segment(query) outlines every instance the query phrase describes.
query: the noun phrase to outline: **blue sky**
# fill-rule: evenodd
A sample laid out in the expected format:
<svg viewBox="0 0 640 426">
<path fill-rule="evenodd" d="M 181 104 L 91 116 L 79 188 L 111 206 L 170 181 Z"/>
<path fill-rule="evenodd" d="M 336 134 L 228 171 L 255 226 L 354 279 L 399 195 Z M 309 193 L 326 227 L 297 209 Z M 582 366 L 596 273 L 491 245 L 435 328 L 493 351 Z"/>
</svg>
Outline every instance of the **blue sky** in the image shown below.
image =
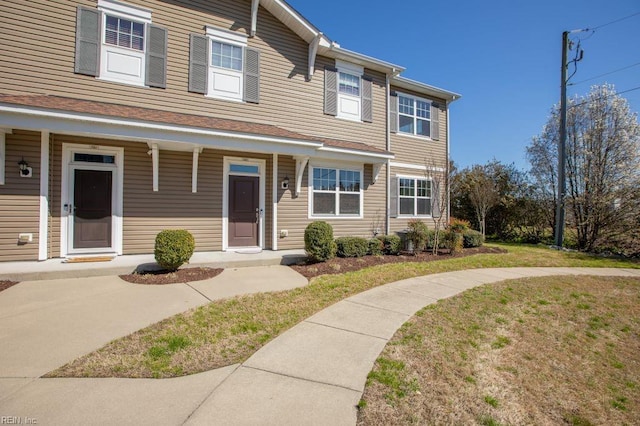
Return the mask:
<svg viewBox="0 0 640 426">
<path fill-rule="evenodd" d="M 305 0 L 287 0 L 290 4 L 331 39 L 343 47 L 406 67 L 403 76 L 462 94 L 462 99 L 451 104 L 451 158 L 462 167 L 497 159 L 505 163 L 514 163 L 519 169 L 529 169 L 523 152 L 533 136 L 539 134 L 553 104 L 559 101 L 560 83 L 561 34 L 566 30 L 596 27 L 639 12 L 640 0 L 528 0 L 446 1 L 418 0 L 385 1 L 325 0 L 321 2 Z M 571 35 L 574 40 L 581 38 L 584 57 L 571 81 L 578 82 L 626 67 L 631 68 L 569 87 L 569 94 L 586 94 L 592 84 L 613 83 L 619 92 L 640 87 L 640 14 L 622 21 L 601 27 L 593 33 L 588 32 Z M 633 111 L 640 111 L 640 89 L 621 94 L 629 100 Z"/>
</svg>

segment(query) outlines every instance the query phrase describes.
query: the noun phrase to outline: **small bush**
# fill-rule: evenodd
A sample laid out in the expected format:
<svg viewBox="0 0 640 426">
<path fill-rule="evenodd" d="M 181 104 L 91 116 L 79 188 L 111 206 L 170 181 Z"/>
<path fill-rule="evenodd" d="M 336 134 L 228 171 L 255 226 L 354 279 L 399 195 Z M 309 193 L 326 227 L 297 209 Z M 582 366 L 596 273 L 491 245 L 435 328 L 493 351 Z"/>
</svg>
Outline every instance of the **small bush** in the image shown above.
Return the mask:
<svg viewBox="0 0 640 426">
<path fill-rule="evenodd" d="M 469 229 L 462 233 L 463 237 L 463 244 L 464 248 L 481 247 L 484 242 L 484 238 L 481 232 Z"/>
<path fill-rule="evenodd" d="M 368 249 L 369 247 L 368 253 L 371 255 L 377 256 L 385 254 L 384 253 L 384 243 L 378 238 L 373 238 L 368 241 Z"/>
<path fill-rule="evenodd" d="M 454 232 L 463 232 L 470 229 L 470 222 L 466 220 L 462 219 L 458 219 L 454 217 L 451 217 L 450 220 L 449 225 L 449 229 L 453 231 Z"/>
<path fill-rule="evenodd" d="M 426 247 L 428 249 L 433 249 L 435 244 L 435 238 L 436 234 L 435 230 L 429 230 L 427 234 L 427 238 Z M 438 231 L 438 249 L 446 248 L 445 236 L 445 232 L 441 230 L 442 231 Z"/>
<path fill-rule="evenodd" d="M 376 237 L 381 240 L 383 244 L 384 248 L 384 254 L 389 255 L 398 255 L 402 248 L 402 241 L 400 237 L 396 235 L 386 235 Z"/>
<path fill-rule="evenodd" d="M 369 244 L 367 239 L 359 237 L 340 237 L 335 240 L 336 241 L 337 251 L 336 253 L 338 257 L 361 257 L 367 255 L 369 248 Z"/>
<path fill-rule="evenodd" d="M 462 251 L 463 247 L 463 243 L 464 241 L 463 236 L 460 232 L 447 231 L 444 236 L 444 240 L 445 242 L 446 248 L 450 249 L 452 254 Z"/>
<path fill-rule="evenodd" d="M 315 261 L 325 261 L 335 257 L 336 251 L 336 244 L 333 237 L 333 229 L 331 225 L 323 221 L 314 221 L 307 226 L 304 233 L 305 251 L 310 258 Z"/>
<path fill-rule="evenodd" d="M 408 221 L 408 226 L 407 239 L 413 244 L 413 248 L 414 252 L 420 252 L 424 250 L 426 246 L 429 232 L 427 225 L 420 220 L 416 219 Z"/>
<path fill-rule="evenodd" d="M 182 265 L 188 262 L 192 255 L 195 249 L 195 240 L 192 234 L 185 230 L 164 230 L 156 235 L 154 254 L 156 262 L 163 268 L 172 271 L 176 270 Z"/>
</svg>

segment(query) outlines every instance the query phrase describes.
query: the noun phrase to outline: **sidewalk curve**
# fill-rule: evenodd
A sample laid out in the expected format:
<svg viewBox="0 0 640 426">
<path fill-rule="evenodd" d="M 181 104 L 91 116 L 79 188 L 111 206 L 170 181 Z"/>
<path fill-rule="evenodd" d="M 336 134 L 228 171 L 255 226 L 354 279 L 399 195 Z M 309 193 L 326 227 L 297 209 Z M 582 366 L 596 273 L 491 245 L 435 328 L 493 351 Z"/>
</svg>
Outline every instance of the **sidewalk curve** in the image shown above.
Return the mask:
<svg viewBox="0 0 640 426">
<path fill-rule="evenodd" d="M 244 363 L 188 377 L 164 380 L 110 379 L 0 379 L 0 415 L 36 418 L 39 424 L 114 424 L 265 425 L 354 425 L 356 421 L 356 406 L 363 392 L 367 376 L 379 354 L 398 328 L 421 308 L 442 299 L 479 285 L 514 278 L 560 275 L 591 275 L 640 277 L 640 270 L 596 268 L 501 268 L 459 271 L 418 277 L 395 282 L 366 291 L 339 302 L 305 320 L 267 344 Z"/>
</svg>

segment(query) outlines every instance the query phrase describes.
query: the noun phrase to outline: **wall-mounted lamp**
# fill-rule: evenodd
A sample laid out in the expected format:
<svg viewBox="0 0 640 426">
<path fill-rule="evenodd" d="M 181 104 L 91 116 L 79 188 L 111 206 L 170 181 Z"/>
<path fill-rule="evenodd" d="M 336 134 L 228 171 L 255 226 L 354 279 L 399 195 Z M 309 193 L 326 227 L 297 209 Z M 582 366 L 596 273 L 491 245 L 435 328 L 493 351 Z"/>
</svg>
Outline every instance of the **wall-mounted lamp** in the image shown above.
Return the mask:
<svg viewBox="0 0 640 426">
<path fill-rule="evenodd" d="M 281 188 L 286 190 L 287 189 L 289 188 L 289 180 L 288 176 L 285 176 L 281 183 Z"/>
<path fill-rule="evenodd" d="M 18 163 L 20 170 L 20 176 L 23 177 L 31 177 L 32 175 L 32 169 L 26 161 L 25 161 L 23 157 Z"/>
</svg>

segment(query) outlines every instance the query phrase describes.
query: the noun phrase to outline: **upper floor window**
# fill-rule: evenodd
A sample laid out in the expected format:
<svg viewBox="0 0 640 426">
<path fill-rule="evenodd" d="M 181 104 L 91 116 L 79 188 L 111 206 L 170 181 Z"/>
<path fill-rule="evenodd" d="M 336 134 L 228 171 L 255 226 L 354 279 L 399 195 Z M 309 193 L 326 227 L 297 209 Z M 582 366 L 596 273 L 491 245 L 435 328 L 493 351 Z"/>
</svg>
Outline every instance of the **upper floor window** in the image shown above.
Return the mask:
<svg viewBox="0 0 640 426">
<path fill-rule="evenodd" d="M 364 71 L 364 67 L 342 61 L 336 60 L 336 68 L 329 67 L 325 68 L 325 98 L 324 113 L 348 120 L 371 122 L 373 113 L 372 96 L 372 79 L 363 75 Z"/>
<path fill-rule="evenodd" d="M 360 96 L 360 77 L 355 75 L 350 74 L 343 72 L 339 72 L 339 93 L 345 94 L 358 97 Z"/>
<path fill-rule="evenodd" d="M 189 91 L 221 99 L 259 103 L 259 51 L 248 47 L 248 37 L 244 34 L 207 26 L 205 36 L 191 33 L 189 79 Z"/>
<path fill-rule="evenodd" d="M 144 51 L 144 24 L 142 23 L 113 16 L 106 15 L 105 38 L 105 43 L 112 45 L 136 50 L 140 51 Z"/>
<path fill-rule="evenodd" d="M 362 217 L 362 197 L 361 186 L 362 170 L 356 170 L 323 167 L 311 167 L 310 170 L 312 186 L 310 189 L 310 203 L 311 216 L 327 216 Z"/>
<path fill-rule="evenodd" d="M 166 88 L 167 29 L 151 24 L 151 10 L 111 0 L 98 0 L 98 9 L 79 6 L 77 15 L 75 72 L 111 81 L 142 86 Z"/>
<path fill-rule="evenodd" d="M 422 136 L 430 137 L 431 133 L 430 129 L 431 127 L 431 103 L 422 99 L 401 95 L 398 96 L 399 107 L 398 109 L 399 117 L 399 132 Z"/>
<path fill-rule="evenodd" d="M 243 51 L 242 47 L 217 41 L 212 41 L 212 66 L 238 71 L 242 71 L 243 55 Z"/>
</svg>

